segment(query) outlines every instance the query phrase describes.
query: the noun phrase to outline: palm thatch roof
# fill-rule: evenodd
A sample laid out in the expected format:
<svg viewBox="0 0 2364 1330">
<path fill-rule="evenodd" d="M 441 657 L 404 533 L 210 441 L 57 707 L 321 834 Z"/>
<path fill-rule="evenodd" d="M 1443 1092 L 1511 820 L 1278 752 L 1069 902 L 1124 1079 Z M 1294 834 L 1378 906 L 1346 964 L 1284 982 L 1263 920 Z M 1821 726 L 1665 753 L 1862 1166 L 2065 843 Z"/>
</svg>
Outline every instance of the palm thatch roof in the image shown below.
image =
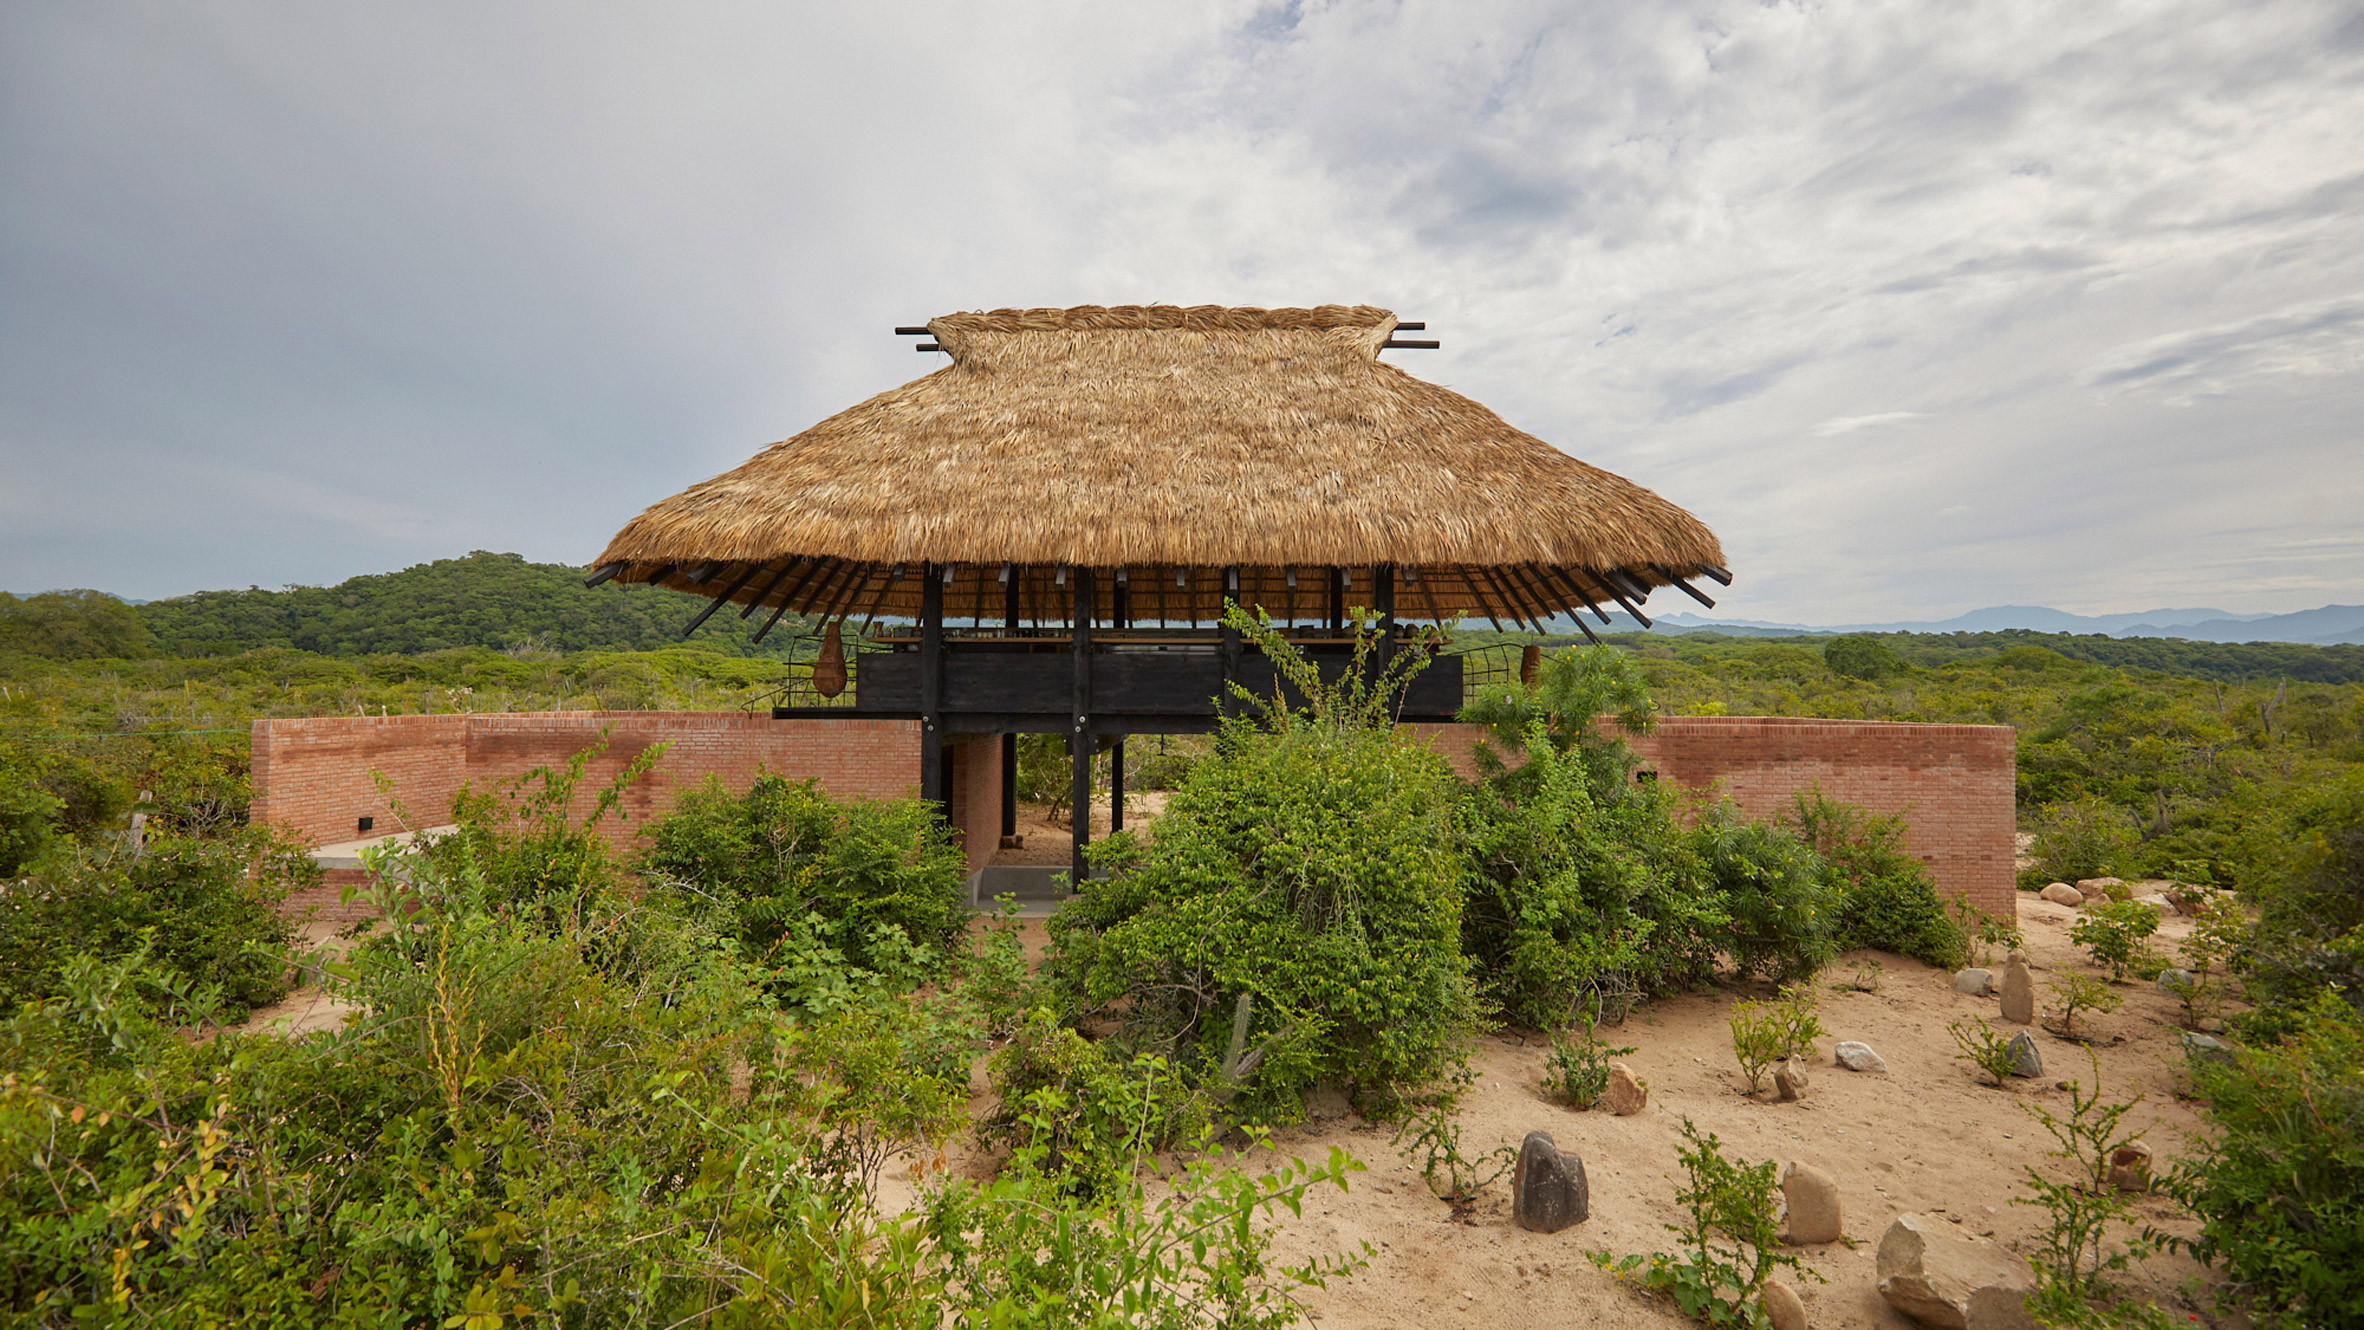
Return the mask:
<svg viewBox="0 0 2364 1330">
<path fill-rule="evenodd" d="M 1065 566 L 1133 570 L 1174 592 L 1173 618 L 1212 618 L 1219 568 L 1247 569 L 1243 590 L 1287 590 L 1295 571 L 1403 569 L 1402 616 L 1553 611 L 1702 575 L 1724 578 L 1719 541 L 1698 519 L 1648 489 L 1586 464 L 1511 426 L 1482 405 L 1377 358 L 1397 319 L 1381 308 L 1080 307 L 949 314 L 926 325 L 952 363 L 828 418 L 732 470 L 649 507 L 615 536 L 596 561 L 605 575 L 662 584 L 755 608 L 770 604 L 810 612 L 911 613 L 920 565 L 949 565 L 974 587 L 978 610 L 995 615 L 1010 576 L 1029 586 Z"/>
</svg>

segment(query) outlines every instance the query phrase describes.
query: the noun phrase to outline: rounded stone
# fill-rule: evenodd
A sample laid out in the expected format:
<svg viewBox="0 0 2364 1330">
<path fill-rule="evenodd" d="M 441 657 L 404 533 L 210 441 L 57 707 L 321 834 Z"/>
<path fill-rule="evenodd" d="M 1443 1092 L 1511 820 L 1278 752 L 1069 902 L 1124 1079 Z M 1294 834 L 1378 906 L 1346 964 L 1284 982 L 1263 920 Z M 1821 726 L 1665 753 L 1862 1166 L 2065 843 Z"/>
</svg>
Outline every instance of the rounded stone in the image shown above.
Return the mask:
<svg viewBox="0 0 2364 1330">
<path fill-rule="evenodd" d="M 1843 1231 L 1843 1213 L 1839 1192 L 1834 1179 L 1826 1172 L 1810 1164 L 1793 1162 L 1785 1170 L 1782 1183 L 1787 1212 L 1785 1241 L 1792 1245 L 1808 1245 L 1838 1241 Z"/>
</svg>

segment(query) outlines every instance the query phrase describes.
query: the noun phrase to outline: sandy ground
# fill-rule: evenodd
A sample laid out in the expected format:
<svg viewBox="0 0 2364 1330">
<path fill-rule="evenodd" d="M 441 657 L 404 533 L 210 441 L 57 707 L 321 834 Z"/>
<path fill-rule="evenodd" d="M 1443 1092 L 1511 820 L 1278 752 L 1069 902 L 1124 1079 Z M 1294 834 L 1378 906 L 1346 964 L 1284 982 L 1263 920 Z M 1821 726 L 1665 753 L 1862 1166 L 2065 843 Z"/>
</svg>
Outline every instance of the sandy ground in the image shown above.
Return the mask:
<svg viewBox="0 0 2364 1330">
<path fill-rule="evenodd" d="M 1072 852 L 1071 832 L 1063 813 L 1054 821 L 1046 804 L 1019 804 L 1017 811 L 1017 828 L 1024 841 L 1022 847 L 998 849 L 989 862 L 993 865 L 1069 865 Z M 1126 801 L 1126 828 L 1140 834 L 1162 812 L 1170 796 L 1168 791 L 1129 791 Z M 1110 807 L 1105 796 L 1093 804 L 1091 824 L 1094 839 L 1105 837 L 1111 824 Z"/>
<path fill-rule="evenodd" d="M 1484 1325 L 1499 1330 L 1578 1324 L 1691 1324 L 1666 1305 L 1592 1267 L 1584 1253 L 1671 1250 L 1682 1117 L 1721 1138 L 1728 1158 L 1814 1163 L 1839 1182 L 1848 1241 L 1791 1250 L 1828 1283 L 1794 1278 L 1815 1327 L 1909 1327 L 1876 1294 L 1873 1253 L 1890 1220 L 1908 1211 L 1930 1214 L 2016 1249 L 2041 1225 L 2041 1211 L 2010 1203 L 2025 1192 L 2022 1168 L 2063 1169 L 2044 1154 L 2053 1141 L 2022 1107 L 2039 1103 L 2065 1114 L 2068 1096 L 2055 1082 L 2093 1075 L 2083 1047 L 2036 1029 L 2047 1076 L 1999 1090 L 1983 1084 L 1957 1054 L 1946 1025 L 1977 1014 L 2000 1026 L 1999 999 L 1956 994 L 1949 973 L 1884 953 L 1878 993 L 1833 990 L 1868 953 L 1849 954 L 1822 976 L 1821 1019 L 1827 1030 L 1805 1099 L 1787 1104 L 1750 1096 L 1731 1052 L 1727 1017 L 1734 1001 L 1770 995 L 1754 986 L 1649 1003 L 1608 1037 L 1639 1050 L 1623 1059 L 1652 1087 L 1648 1109 L 1632 1118 L 1569 1110 L 1540 1091 L 1549 1045 L 1533 1036 L 1484 1036 L 1471 1057 L 1481 1075 L 1461 1116 L 1468 1153 L 1509 1145 L 1540 1129 L 1586 1162 L 1591 1218 L 1555 1235 L 1532 1234 L 1510 1224 L 1507 1178 L 1488 1187 L 1465 1221 L 1434 1196 L 1382 1127 L 1361 1121 L 1338 1096 L 1322 1096 L 1309 1121 L 1275 1134 L 1273 1156 L 1320 1161 L 1341 1145 L 1368 1166 L 1344 1194 L 1331 1187 L 1310 1195 L 1302 1218 L 1285 1222 L 1276 1249 L 1289 1259 L 1372 1247 L 1369 1266 L 1306 1300 L 1318 1326 Z M 2164 1166 L 2198 1124 L 2195 1106 L 2174 1096 L 2180 1005 L 2150 984 L 2128 981 L 2120 1011 L 2092 1021 L 2102 1085 L 2110 1096 L 2144 1095 L 2130 1116 Z M 2066 935 L 2077 911 L 2022 895 L 2019 912 L 2039 990 L 2062 968 L 2097 973 Z M 2206 1272 L 2186 1257 L 2152 1257 L 2133 1282 L 2190 1324 L 2216 1324 L 2187 1289 Z M 1828 1061 L 1832 1043 L 1851 1038 L 1869 1043 L 1887 1060 L 1888 1073 L 1850 1073 Z M 2141 1218 L 2177 1233 L 2194 1229 L 2168 1201 L 2153 1197 L 2137 1202 Z M 2153 944 L 2170 951 L 2189 925 L 2169 915 Z M 893 1208 L 907 1202 L 907 1186 L 895 1180 L 880 1199 Z M 971 1172 L 986 1162 L 956 1147 L 953 1166 Z M 1029 924 L 1030 952 L 1040 945 L 1040 924 Z"/>
</svg>

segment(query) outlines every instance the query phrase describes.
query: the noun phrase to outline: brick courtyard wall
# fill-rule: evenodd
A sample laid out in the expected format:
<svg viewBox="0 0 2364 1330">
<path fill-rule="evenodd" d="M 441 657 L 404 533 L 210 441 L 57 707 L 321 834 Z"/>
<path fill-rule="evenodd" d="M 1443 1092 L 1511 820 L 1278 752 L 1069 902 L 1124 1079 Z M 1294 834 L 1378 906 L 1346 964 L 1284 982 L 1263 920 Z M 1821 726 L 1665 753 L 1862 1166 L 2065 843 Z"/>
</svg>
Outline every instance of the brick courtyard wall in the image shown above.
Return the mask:
<svg viewBox="0 0 2364 1330">
<path fill-rule="evenodd" d="M 670 809 L 682 793 L 712 775 L 742 792 L 761 770 L 798 779 L 813 777 L 838 797 L 900 798 L 916 791 L 920 755 L 916 722 L 846 719 L 777 721 L 762 713 L 617 711 L 266 719 L 252 723 L 253 815 L 322 844 L 402 830 L 370 772 L 382 771 L 418 826 L 448 823 L 452 797 L 464 783 L 480 791 L 541 766 L 557 767 L 606 736 L 607 748 L 589 764 L 574 803 L 579 815 L 625 766 L 658 742 L 667 745 L 649 774 L 626 789 L 621 806 L 628 820 L 602 823 L 611 844 L 626 848 L 647 820 Z M 376 819 L 370 832 L 357 830 L 362 815 Z"/>
<path fill-rule="evenodd" d="M 1755 717 L 1662 717 L 1653 733 L 1628 739 L 1645 768 L 1656 770 L 1659 779 L 1690 790 L 1717 789 L 1752 817 L 1772 818 L 1790 807 L 1794 794 L 1818 785 L 1829 797 L 1907 819 L 1906 850 L 1927 865 L 1939 887 L 2005 919 L 2015 917 L 2015 734 L 2011 727 Z M 1470 748 L 1480 733 L 1477 727 L 1454 725 L 1406 726 L 1437 748 L 1466 777 L 1475 771 Z"/>
<path fill-rule="evenodd" d="M 917 722 L 845 719 L 776 721 L 762 714 L 639 711 L 531 713 L 258 720 L 253 729 L 254 815 L 326 844 L 400 829 L 369 773 L 382 770 L 422 826 L 447 822 L 452 795 L 466 782 L 480 789 L 540 766 L 556 766 L 609 731 L 609 747 L 588 770 L 577 801 L 583 805 L 634 757 L 658 741 L 670 744 L 653 771 L 624 796 L 629 822 L 605 824 L 619 847 L 709 774 L 742 791 L 761 769 L 795 778 L 814 777 L 838 796 L 901 797 L 916 793 L 920 745 Z M 1754 817 L 1776 816 L 1797 792 L 1816 785 L 1832 797 L 1908 819 L 1907 849 L 1929 867 L 1939 886 L 2005 918 L 2014 915 L 2014 732 L 2008 727 L 1741 717 L 1666 717 L 1654 733 L 1631 740 L 1638 755 L 1663 780 L 1691 790 L 1718 789 Z M 952 821 L 963 830 L 970 869 L 983 865 L 998 845 L 1000 778 L 997 743 L 985 738 L 953 744 Z M 1435 746 L 1464 777 L 1474 774 L 1475 726 L 1417 725 L 1404 728 Z M 377 819 L 370 834 L 357 831 L 358 817 Z"/>
</svg>

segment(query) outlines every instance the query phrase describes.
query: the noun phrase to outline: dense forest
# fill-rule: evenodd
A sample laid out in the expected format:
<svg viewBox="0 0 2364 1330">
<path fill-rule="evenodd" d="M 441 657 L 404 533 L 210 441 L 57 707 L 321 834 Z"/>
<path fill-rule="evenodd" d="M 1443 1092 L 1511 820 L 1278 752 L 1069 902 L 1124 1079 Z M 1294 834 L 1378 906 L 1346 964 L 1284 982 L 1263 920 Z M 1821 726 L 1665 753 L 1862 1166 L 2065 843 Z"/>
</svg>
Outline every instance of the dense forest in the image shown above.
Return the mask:
<svg viewBox="0 0 2364 1330">
<path fill-rule="evenodd" d="M 20 598 L 0 593 L 0 654 L 12 650 L 51 657 L 232 654 L 267 648 L 287 648 L 335 656 L 422 653 L 468 647 L 549 651 L 652 650 L 679 643 L 698 605 L 687 597 L 643 586 L 582 586 L 583 569 L 527 561 L 516 555 L 478 551 L 457 559 L 438 560 L 393 573 L 359 576 L 329 587 L 211 591 L 129 606 L 95 592 L 75 591 Z M 764 621 L 718 613 L 699 630 L 696 640 L 732 655 L 785 655 L 801 621 L 787 618 L 758 645 L 751 640 Z"/>
</svg>

